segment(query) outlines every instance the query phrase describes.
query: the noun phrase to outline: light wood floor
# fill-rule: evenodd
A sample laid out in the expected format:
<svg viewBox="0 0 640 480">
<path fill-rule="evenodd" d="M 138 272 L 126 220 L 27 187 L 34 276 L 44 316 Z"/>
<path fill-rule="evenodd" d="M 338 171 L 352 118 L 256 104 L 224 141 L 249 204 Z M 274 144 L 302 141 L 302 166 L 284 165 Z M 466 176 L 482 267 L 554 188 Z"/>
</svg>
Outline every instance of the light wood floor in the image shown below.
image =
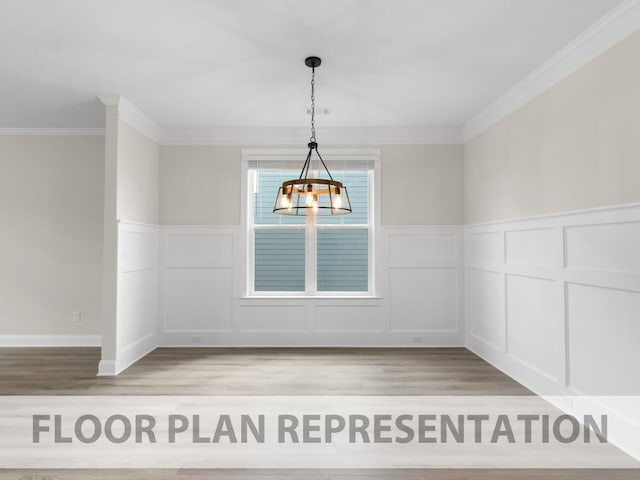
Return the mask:
<svg viewBox="0 0 640 480">
<path fill-rule="evenodd" d="M 420 349 L 259 349 L 165 348 L 158 349 L 116 377 L 95 377 L 100 354 L 97 348 L 59 348 L 25 349 L 0 349 L 0 391 L 4 394 L 39 395 L 43 394 L 132 395 L 221 395 L 228 394 L 251 395 L 315 395 L 319 394 L 356 395 L 532 395 L 529 391 L 464 348 Z"/>
<path fill-rule="evenodd" d="M 0 349 L 0 395 L 146 395 L 221 395 L 230 394 L 253 395 L 312 395 L 316 394 L 373 395 L 531 395 L 531 392 L 464 348 L 412 349 L 223 349 L 199 348 L 179 349 L 159 348 L 117 377 L 95 377 L 100 351 L 96 348 Z M 0 480 L 136 479 L 183 480 L 223 479 L 272 480 L 278 479 L 327 480 L 441 479 L 445 480 L 534 479 L 608 479 L 615 480 L 640 479 L 640 470 L 302 470 L 153 470 L 56 470 L 52 471 L 0 470 Z"/>
</svg>

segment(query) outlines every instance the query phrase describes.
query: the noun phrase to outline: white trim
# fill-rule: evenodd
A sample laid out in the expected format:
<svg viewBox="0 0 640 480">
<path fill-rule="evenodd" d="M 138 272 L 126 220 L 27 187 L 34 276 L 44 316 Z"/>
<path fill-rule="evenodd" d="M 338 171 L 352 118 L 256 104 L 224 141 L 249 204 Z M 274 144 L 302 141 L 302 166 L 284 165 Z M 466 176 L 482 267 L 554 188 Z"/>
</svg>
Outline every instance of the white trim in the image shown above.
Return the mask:
<svg viewBox="0 0 640 480">
<path fill-rule="evenodd" d="M 115 95 L 105 95 L 101 94 L 96 97 L 106 106 L 117 106 L 120 119 L 124 121 L 158 144 L 162 139 L 164 134 L 161 127 L 147 116 L 137 107 L 123 96 Z"/>
<path fill-rule="evenodd" d="M 636 203 L 609 205 L 611 206 L 594 207 L 576 210 L 530 216 L 512 218 L 501 220 L 496 220 L 471 224 L 463 224 L 465 228 L 490 226 L 518 222 L 527 222 L 536 220 L 551 219 L 559 217 L 563 217 L 601 212 L 620 211 L 640 207 L 640 202 L 634 202 Z"/>
<path fill-rule="evenodd" d="M 334 344 L 330 343 L 314 344 L 301 343 L 289 344 L 268 344 L 270 345 L 252 343 L 236 344 L 232 343 L 208 344 L 186 345 L 182 343 L 169 343 L 161 345 L 159 348 L 214 348 L 218 349 L 225 348 L 237 349 L 246 348 L 252 348 L 265 350 L 282 348 L 283 349 L 308 348 L 347 349 L 379 349 L 383 350 L 404 349 L 452 348 L 467 348 L 464 343 L 456 342 L 454 343 L 448 343 L 406 344 L 370 344 L 365 345 L 359 344 Z M 337 333 L 341 334 L 348 333 L 380 333 L 373 331 L 349 331 L 341 330 L 339 331 L 323 331 L 320 333 Z M 265 333 L 261 331 L 253 333 Z M 428 331 L 420 331 L 420 333 Z"/>
<path fill-rule="evenodd" d="M 100 360 L 98 365 L 98 369 L 97 376 L 113 376 L 117 375 L 116 366 L 116 362 L 113 360 Z"/>
<path fill-rule="evenodd" d="M 98 94 L 97 97 L 105 106 L 119 106 L 120 100 L 121 100 L 121 96 L 120 95 L 108 94 Z"/>
<path fill-rule="evenodd" d="M 165 129 L 161 127 L 124 98 L 112 96 L 98 96 L 106 106 L 118 106 L 122 120 L 128 123 L 160 145 L 292 145 L 305 144 L 308 136 L 307 128 L 268 127 L 258 128 L 169 129 Z M 336 127 L 320 131 L 322 145 L 364 145 L 417 144 L 464 144 L 461 129 L 379 128 Z M 0 135 L 104 136 L 104 128 L 64 127 L 62 128 L 0 128 Z M 117 103 L 114 98 L 121 98 Z"/>
<path fill-rule="evenodd" d="M 33 136 L 104 136 L 104 128 L 87 128 L 79 127 L 77 128 L 0 128 L 0 136 L 24 136 L 28 135 Z"/>
<path fill-rule="evenodd" d="M 163 134 L 162 129 L 152 120 L 133 104 L 123 97 L 121 99 L 119 106 L 119 112 L 121 119 L 132 126 L 140 132 L 157 143 L 161 141 Z"/>
<path fill-rule="evenodd" d="M 115 373 L 112 374 L 115 376 L 122 372 L 155 350 L 158 346 L 156 341 L 156 337 L 155 332 L 152 337 L 145 338 L 141 342 L 137 342 L 135 346 L 137 347 L 141 344 L 144 348 L 142 350 L 138 349 L 137 356 L 129 358 L 124 362 L 117 362 L 116 367 Z M 99 369 L 98 376 L 106 375 L 108 374 L 99 372 L 102 361 L 99 364 Z"/>
<path fill-rule="evenodd" d="M 316 299 L 325 300 L 359 300 L 382 299 L 383 297 L 359 291 L 338 291 L 334 292 L 328 291 L 320 291 L 308 289 L 307 291 L 300 291 L 296 292 L 286 291 L 262 291 L 253 293 L 249 293 L 245 296 L 238 297 L 239 301 L 256 299 L 259 300 L 312 300 Z M 310 283 L 307 281 L 307 285 Z"/>
<path fill-rule="evenodd" d="M 252 161 L 288 161 L 301 163 L 308 153 L 310 149 L 286 148 L 242 148 L 241 155 L 244 161 L 248 163 Z M 328 161 L 332 160 L 349 161 L 368 161 L 375 162 L 380 160 L 380 148 L 329 148 L 331 149 L 321 150 L 322 158 Z"/>
<path fill-rule="evenodd" d="M 318 231 L 316 223 L 316 217 L 311 215 L 306 215 L 305 242 L 305 290 L 303 294 L 313 296 L 318 294 L 317 285 L 317 239 Z M 258 293 L 252 288 L 255 288 L 254 284 L 250 285 L 254 293 Z M 252 267 L 252 270 L 255 274 L 255 267 Z M 255 247 L 254 243 L 251 247 Z"/>
<path fill-rule="evenodd" d="M 249 145 L 290 145 L 305 144 L 309 136 L 308 127 L 264 127 L 222 128 L 181 129 L 163 129 L 160 145 L 198 145 L 223 144 L 234 145 L 238 144 Z M 393 144 L 463 144 L 463 139 L 462 131 L 458 128 L 426 128 L 412 127 L 400 128 L 378 127 L 330 127 L 318 129 L 318 137 L 322 145 L 370 145 Z"/>
<path fill-rule="evenodd" d="M 24 335 L 0 335 L 0 347 L 101 347 L 101 335 L 78 335 L 70 334 L 34 335 L 26 334 Z"/>
<path fill-rule="evenodd" d="M 590 27 L 528 75 L 474 116 L 463 128 L 464 143 L 469 141 L 555 84 L 621 40 L 640 28 L 640 0 L 625 0 Z"/>
</svg>

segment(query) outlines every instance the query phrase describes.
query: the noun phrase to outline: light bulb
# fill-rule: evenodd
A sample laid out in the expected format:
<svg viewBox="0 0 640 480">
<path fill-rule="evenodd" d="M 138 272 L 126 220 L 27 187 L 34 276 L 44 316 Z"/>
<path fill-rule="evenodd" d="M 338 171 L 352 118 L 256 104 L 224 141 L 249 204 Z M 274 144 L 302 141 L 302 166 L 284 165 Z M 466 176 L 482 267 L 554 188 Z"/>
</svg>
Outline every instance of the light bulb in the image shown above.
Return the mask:
<svg viewBox="0 0 640 480">
<path fill-rule="evenodd" d="M 341 209 L 343 204 L 341 196 L 339 193 L 335 195 L 334 202 L 334 208 Z"/>
<path fill-rule="evenodd" d="M 280 200 L 280 206 L 283 208 L 289 208 L 290 206 L 290 201 L 288 195 L 282 195 L 281 199 Z"/>
<path fill-rule="evenodd" d="M 307 185 L 307 190 L 305 202 L 307 206 L 311 206 L 313 202 L 314 197 L 312 191 L 312 187 L 311 185 Z"/>
</svg>

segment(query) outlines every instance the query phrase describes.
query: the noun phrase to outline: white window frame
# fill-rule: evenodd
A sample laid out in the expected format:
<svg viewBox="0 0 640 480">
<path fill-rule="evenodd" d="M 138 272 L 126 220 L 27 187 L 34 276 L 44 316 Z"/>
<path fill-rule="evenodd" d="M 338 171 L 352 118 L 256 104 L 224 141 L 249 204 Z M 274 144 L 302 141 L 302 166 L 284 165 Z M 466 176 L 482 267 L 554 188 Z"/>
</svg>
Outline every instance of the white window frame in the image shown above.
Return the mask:
<svg viewBox="0 0 640 480">
<path fill-rule="evenodd" d="M 321 153 L 325 161 L 364 162 L 373 163 L 373 168 L 369 170 L 369 207 L 368 224 L 352 225 L 344 224 L 316 224 L 313 216 L 308 216 L 306 224 L 273 225 L 253 224 L 252 204 L 253 178 L 248 164 L 273 161 L 291 163 L 291 169 L 296 170 L 303 163 L 308 151 L 299 149 L 242 149 L 242 221 L 245 238 L 244 244 L 246 249 L 245 264 L 245 296 L 255 298 L 373 298 L 378 290 L 376 286 L 376 247 L 378 243 L 376 239 L 377 225 L 379 225 L 379 161 L 380 153 L 378 149 L 323 149 Z M 317 232 L 323 230 L 336 230 L 338 229 L 359 229 L 368 230 L 368 291 L 346 292 L 317 291 Z M 303 229 L 305 233 L 305 292 L 282 291 L 255 291 L 254 272 L 254 232 L 261 229 Z M 274 201 L 277 192 L 273 191 Z"/>
</svg>

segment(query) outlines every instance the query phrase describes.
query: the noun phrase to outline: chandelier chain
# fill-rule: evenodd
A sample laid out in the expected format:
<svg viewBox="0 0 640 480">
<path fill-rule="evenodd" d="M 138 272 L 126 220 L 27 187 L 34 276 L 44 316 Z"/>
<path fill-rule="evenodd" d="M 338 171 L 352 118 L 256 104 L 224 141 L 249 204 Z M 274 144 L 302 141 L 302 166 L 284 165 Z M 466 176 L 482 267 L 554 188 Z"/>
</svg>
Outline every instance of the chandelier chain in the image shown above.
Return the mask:
<svg viewBox="0 0 640 480">
<path fill-rule="evenodd" d="M 321 64 L 321 58 L 313 56 L 305 58 L 305 66 L 312 68 L 311 81 L 311 107 L 309 112 L 311 116 L 311 134 L 308 145 L 308 152 L 298 178 L 284 181 L 279 188 L 273 210 L 274 214 L 298 216 L 308 215 L 312 216 L 328 216 L 343 215 L 353 213 L 346 186 L 341 182 L 334 179 L 319 151 L 316 139 L 315 118 L 315 68 Z M 310 176 L 313 151 L 320 163 Z M 326 173 L 326 177 L 321 171 L 322 167 Z"/>
<path fill-rule="evenodd" d="M 315 67 L 312 68 L 311 85 L 311 133 L 310 142 L 316 142 L 315 119 Z"/>
</svg>

